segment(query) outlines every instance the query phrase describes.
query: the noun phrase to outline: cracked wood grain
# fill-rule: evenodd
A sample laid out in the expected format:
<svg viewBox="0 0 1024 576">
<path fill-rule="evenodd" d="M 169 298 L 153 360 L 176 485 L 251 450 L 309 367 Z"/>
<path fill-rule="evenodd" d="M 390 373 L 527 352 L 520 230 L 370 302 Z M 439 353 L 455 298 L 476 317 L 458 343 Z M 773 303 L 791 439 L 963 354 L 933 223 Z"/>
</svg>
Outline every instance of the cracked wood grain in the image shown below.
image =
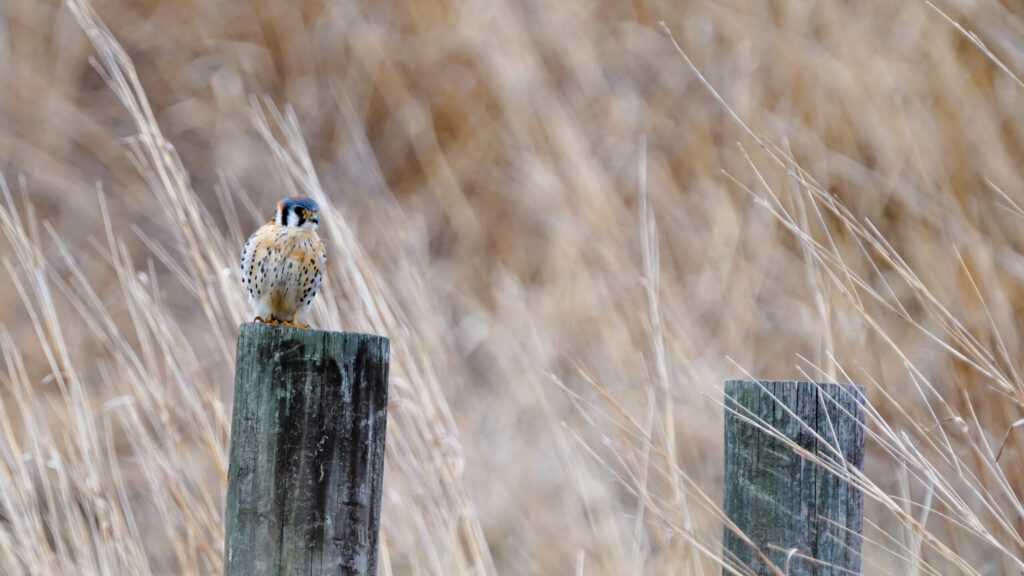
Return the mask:
<svg viewBox="0 0 1024 576">
<path fill-rule="evenodd" d="M 723 541 L 725 560 L 743 573 L 760 575 L 823 576 L 860 574 L 863 494 L 843 478 L 851 470 L 864 468 L 864 387 L 850 384 L 731 380 L 725 386 L 725 415 L 724 510 L 727 516 L 756 547 L 751 546 L 726 525 Z M 781 438 L 785 438 L 832 465 L 839 475 L 808 460 Z M 840 451 L 842 459 L 829 449 L 829 445 Z"/>
<path fill-rule="evenodd" d="M 329 332 L 250 322 L 241 326 L 238 339 L 225 520 L 225 575 L 375 575 L 385 444 L 389 339 L 375 335 Z"/>
</svg>

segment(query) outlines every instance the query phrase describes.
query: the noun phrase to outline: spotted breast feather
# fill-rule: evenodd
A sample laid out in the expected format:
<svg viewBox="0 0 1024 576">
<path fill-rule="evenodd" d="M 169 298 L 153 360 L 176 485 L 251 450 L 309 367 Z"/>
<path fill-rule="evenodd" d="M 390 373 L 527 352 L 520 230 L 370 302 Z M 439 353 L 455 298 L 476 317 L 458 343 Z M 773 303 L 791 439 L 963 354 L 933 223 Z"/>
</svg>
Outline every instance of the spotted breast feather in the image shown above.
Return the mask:
<svg viewBox="0 0 1024 576">
<path fill-rule="evenodd" d="M 257 230 L 248 240 L 243 248 L 241 266 L 243 284 L 248 293 L 249 301 L 256 313 L 258 320 L 294 324 L 296 316 L 306 316 L 320 286 L 326 259 L 326 253 L 322 242 L 315 231 L 270 222 Z"/>
</svg>

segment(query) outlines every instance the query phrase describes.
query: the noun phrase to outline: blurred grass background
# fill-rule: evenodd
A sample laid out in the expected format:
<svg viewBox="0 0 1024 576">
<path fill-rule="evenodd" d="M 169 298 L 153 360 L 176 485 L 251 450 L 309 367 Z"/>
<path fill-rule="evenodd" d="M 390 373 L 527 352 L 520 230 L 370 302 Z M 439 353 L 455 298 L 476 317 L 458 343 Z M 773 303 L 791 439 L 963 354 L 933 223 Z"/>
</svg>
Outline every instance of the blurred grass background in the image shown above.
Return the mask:
<svg viewBox="0 0 1024 576">
<path fill-rule="evenodd" d="M 0 399 L 5 420 L 0 445 L 0 565 L 5 573 L 218 573 L 235 328 L 249 317 L 234 266 L 242 243 L 281 197 L 298 190 L 322 200 L 331 267 L 316 310 L 318 327 L 388 333 L 394 347 L 381 573 L 386 574 L 718 574 L 722 381 L 735 376 L 852 380 L 868 386 L 871 403 L 864 574 L 1009 574 L 1024 566 L 1024 458 L 1012 424 L 1023 418 L 1019 316 L 1024 300 L 1024 181 L 1020 178 L 1024 10 L 1014 2 L 816 2 L 728 1 L 400 2 L 106 0 L 68 5 L 52 0 L 0 1 L 0 171 L 3 175 Z M 662 20 L 705 79 L 704 84 L 658 23 Z"/>
</svg>

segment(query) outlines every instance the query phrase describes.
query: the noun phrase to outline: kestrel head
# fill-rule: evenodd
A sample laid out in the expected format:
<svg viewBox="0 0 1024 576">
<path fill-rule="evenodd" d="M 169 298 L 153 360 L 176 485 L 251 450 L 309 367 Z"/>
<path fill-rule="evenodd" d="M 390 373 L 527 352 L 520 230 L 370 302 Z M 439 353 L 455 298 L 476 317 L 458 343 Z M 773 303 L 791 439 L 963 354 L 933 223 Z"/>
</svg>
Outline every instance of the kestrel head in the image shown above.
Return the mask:
<svg viewBox="0 0 1024 576">
<path fill-rule="evenodd" d="M 319 206 L 315 201 L 308 197 L 289 197 L 278 202 L 274 220 L 278 225 L 299 228 L 309 230 L 316 230 L 318 223 Z"/>
</svg>

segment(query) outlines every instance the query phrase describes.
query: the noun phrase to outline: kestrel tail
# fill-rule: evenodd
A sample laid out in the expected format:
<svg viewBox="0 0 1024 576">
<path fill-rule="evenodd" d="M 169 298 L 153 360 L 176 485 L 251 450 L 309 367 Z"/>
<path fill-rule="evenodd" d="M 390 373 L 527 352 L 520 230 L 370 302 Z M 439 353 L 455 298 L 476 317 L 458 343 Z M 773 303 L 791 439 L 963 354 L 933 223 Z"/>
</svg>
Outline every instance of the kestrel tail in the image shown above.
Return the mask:
<svg viewBox="0 0 1024 576">
<path fill-rule="evenodd" d="M 249 301 L 256 315 L 255 321 L 283 324 L 304 327 L 309 325 L 296 324 L 296 317 L 305 317 L 320 286 L 326 259 L 326 251 L 317 233 L 319 208 L 314 200 L 304 197 L 285 198 L 278 203 L 274 219 L 261 227 L 249 237 L 243 249 L 241 262 L 242 282 L 248 292 Z"/>
</svg>

